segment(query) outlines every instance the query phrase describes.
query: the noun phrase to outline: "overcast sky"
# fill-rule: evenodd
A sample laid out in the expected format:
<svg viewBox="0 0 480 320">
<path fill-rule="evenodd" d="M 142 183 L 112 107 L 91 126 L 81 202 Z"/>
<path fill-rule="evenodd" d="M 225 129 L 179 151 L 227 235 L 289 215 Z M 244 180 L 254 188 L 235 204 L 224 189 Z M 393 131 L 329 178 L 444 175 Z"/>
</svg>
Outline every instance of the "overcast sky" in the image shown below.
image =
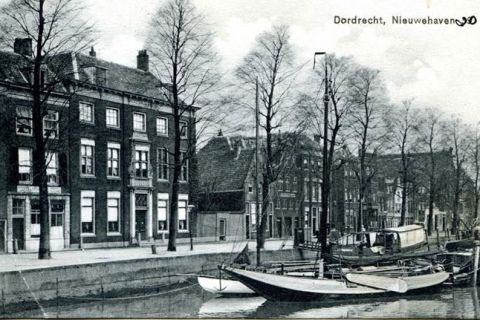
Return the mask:
<svg viewBox="0 0 480 320">
<path fill-rule="evenodd" d="M 194 0 L 195 5 L 206 15 L 216 34 L 216 48 L 223 60 L 221 68 L 228 70 L 234 67 L 249 50 L 257 34 L 267 29 L 276 22 L 290 24 L 293 43 L 300 61 L 312 61 L 314 51 L 325 51 L 339 55 L 352 55 L 358 63 L 379 69 L 383 72 L 392 100 L 397 101 L 414 97 L 417 105 L 436 106 L 448 112 L 459 113 L 468 121 L 480 121 L 480 23 L 459 27 L 455 25 L 391 25 L 391 15 L 408 17 L 457 18 L 474 15 L 480 20 L 480 1 L 476 0 L 260 0 Z M 100 32 L 100 36 L 96 49 L 98 57 L 120 63 L 135 66 L 137 51 L 144 47 L 146 29 L 151 16 L 165 0 L 85 0 L 88 11 Z M 334 15 L 345 17 L 384 17 L 387 25 L 334 25 Z"/>
</svg>

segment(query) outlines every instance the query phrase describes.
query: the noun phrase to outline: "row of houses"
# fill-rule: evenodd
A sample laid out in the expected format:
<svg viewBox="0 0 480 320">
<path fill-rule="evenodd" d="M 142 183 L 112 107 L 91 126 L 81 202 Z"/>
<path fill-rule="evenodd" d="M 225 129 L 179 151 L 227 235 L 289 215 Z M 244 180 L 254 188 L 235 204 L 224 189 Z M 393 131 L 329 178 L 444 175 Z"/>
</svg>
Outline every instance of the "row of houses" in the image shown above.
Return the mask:
<svg viewBox="0 0 480 320">
<path fill-rule="evenodd" d="M 199 170 L 191 170 L 189 161 L 183 161 L 180 178 L 180 193 L 177 199 L 170 199 L 174 140 L 173 111 L 164 100 L 165 86 L 149 70 L 149 56 L 145 50 L 138 51 L 137 69 L 98 59 L 93 47 L 89 54 L 65 53 L 53 58 L 42 75 L 46 77 L 60 64 L 65 71 L 63 81 L 57 85 L 49 101 L 48 113 L 44 119 L 44 135 L 48 138 L 47 151 L 51 246 L 53 250 L 80 247 L 114 247 L 138 244 L 138 240 L 153 243 L 167 238 L 170 223 L 176 225 L 179 240 L 194 236 L 198 239 L 219 241 L 255 238 L 258 212 L 261 207 L 263 158 L 256 155 L 255 138 L 242 136 L 224 136 L 220 133 L 195 154 Z M 33 185 L 33 163 L 34 149 L 31 93 L 28 88 L 30 73 L 23 58 L 31 49 L 31 39 L 16 39 L 13 52 L 0 50 L 0 161 L 6 165 L 0 166 L 0 252 L 12 252 L 15 241 L 20 250 L 36 251 L 39 244 L 40 227 L 38 187 Z M 297 228 L 314 235 L 320 228 L 321 155 L 319 142 L 304 135 L 286 133 L 274 135 L 274 148 L 278 159 L 274 182 L 269 186 L 266 237 L 283 238 L 292 236 Z M 376 156 L 374 166 L 377 171 L 360 205 L 359 188 L 354 166 L 347 161 L 332 174 L 333 185 L 328 216 L 328 230 L 356 231 L 360 209 L 365 217 L 367 228 L 393 227 L 399 224 L 402 189 L 399 180 L 399 155 Z M 428 199 L 425 172 L 426 154 L 415 154 L 408 193 L 406 223 L 425 222 Z M 436 153 L 440 169 L 436 176 L 437 196 L 435 200 L 435 227 L 445 231 L 450 222 L 448 197 L 449 188 L 445 178 L 451 174 L 452 158 L 450 150 Z M 187 150 L 193 150 L 195 110 L 185 113 L 181 123 L 182 158 L 187 158 Z M 178 201 L 178 221 L 169 221 L 169 202 Z M 190 182 L 199 179 L 199 187 L 195 190 Z M 462 213 L 468 212 L 468 203 L 463 203 Z M 258 190 L 261 206 L 256 206 Z M 257 141 L 262 149 L 264 140 Z"/>
</svg>

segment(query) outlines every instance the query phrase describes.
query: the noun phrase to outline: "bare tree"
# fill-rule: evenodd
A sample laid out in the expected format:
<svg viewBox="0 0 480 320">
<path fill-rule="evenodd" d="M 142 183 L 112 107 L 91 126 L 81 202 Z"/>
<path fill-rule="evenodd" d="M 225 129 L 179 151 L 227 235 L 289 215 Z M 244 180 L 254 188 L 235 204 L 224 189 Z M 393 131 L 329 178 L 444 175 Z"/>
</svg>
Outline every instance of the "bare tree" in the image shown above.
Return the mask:
<svg viewBox="0 0 480 320">
<path fill-rule="evenodd" d="M 326 176 L 322 178 L 321 187 L 322 211 L 320 221 L 319 237 L 318 241 L 322 244 L 322 248 L 326 248 L 327 232 L 327 214 L 329 206 L 330 192 L 332 188 L 332 172 L 344 164 L 341 158 L 336 164 L 334 158 L 336 150 L 346 145 L 346 131 L 344 127 L 351 107 L 351 101 L 349 98 L 349 83 L 354 74 L 354 64 L 350 58 L 342 57 L 337 58 L 333 55 L 328 55 L 321 66 L 314 70 L 312 78 L 309 82 L 314 86 L 309 90 L 311 93 L 303 95 L 298 103 L 300 116 L 304 121 L 309 131 L 323 140 L 324 136 L 325 111 L 324 104 L 325 94 L 324 89 L 326 80 L 328 91 L 326 92 L 333 107 L 328 110 L 327 146 L 325 155 L 326 161 Z"/>
<path fill-rule="evenodd" d="M 277 145 L 274 152 L 274 134 L 280 127 L 285 126 L 288 118 L 292 113 L 292 86 L 299 68 L 294 65 L 294 54 L 290 42 L 289 28 L 283 25 L 276 25 L 271 30 L 258 35 L 254 47 L 236 70 L 236 77 L 240 82 L 239 87 L 243 88 L 242 92 L 249 101 L 254 101 L 253 97 L 256 91 L 256 87 L 258 83 L 259 97 L 259 121 L 265 140 L 265 149 L 262 155 L 263 162 L 262 179 L 262 208 L 257 217 L 257 263 L 259 263 L 260 248 L 264 246 L 270 186 L 276 179 L 280 167 L 276 157 L 282 148 Z"/>
<path fill-rule="evenodd" d="M 67 64 L 62 59 L 58 58 L 61 53 L 70 52 L 74 53 L 84 49 L 91 43 L 92 25 L 81 19 L 83 8 L 75 0 L 13 0 L 0 9 L 0 21 L 1 26 L 0 41 L 3 47 L 13 47 L 16 38 L 22 38 L 28 48 L 21 53 L 23 69 L 26 80 L 26 85 L 31 93 L 32 99 L 32 107 L 33 135 L 35 143 L 33 155 L 33 184 L 39 187 L 40 207 L 40 241 L 38 259 L 47 259 L 51 257 L 50 248 L 49 209 L 48 201 L 47 170 L 48 163 L 47 152 L 54 140 L 49 134 L 44 134 L 44 120 L 48 115 L 52 99 L 58 99 L 58 93 L 63 95 L 70 94 L 62 85 L 71 71 Z M 68 97 L 63 100 L 68 102 Z"/>
<path fill-rule="evenodd" d="M 368 188 L 372 181 L 377 171 L 375 166 L 376 156 L 385 145 L 387 134 L 384 118 L 385 114 L 386 97 L 384 96 L 385 89 L 380 76 L 380 72 L 366 67 L 359 67 L 356 71 L 354 76 L 349 83 L 351 87 L 350 98 L 352 105 L 350 115 L 350 139 L 352 143 L 358 150 L 358 157 L 353 159 L 353 169 L 359 185 L 359 204 L 357 224 L 357 230 L 362 230 L 365 226 L 365 215 L 363 211 L 363 204 Z"/>
<path fill-rule="evenodd" d="M 443 124 L 441 112 L 437 109 L 427 108 L 419 117 L 419 125 L 417 128 L 419 141 L 418 142 L 419 147 L 425 151 L 428 155 L 428 162 L 426 165 L 425 171 L 428 182 L 428 211 L 427 226 L 428 234 L 431 235 L 433 231 L 433 214 L 434 204 L 437 194 L 436 178 L 438 173 L 438 160 L 436 154 L 441 148 L 442 139 L 441 135 Z"/>
<path fill-rule="evenodd" d="M 400 106 L 393 108 L 391 117 L 387 120 L 390 120 L 390 138 L 392 142 L 394 150 L 399 152 L 400 156 L 400 175 L 401 197 L 401 211 L 400 226 L 405 225 L 407 206 L 407 197 L 412 190 L 409 189 L 409 183 L 411 183 L 412 177 L 411 171 L 413 163 L 411 153 L 415 151 L 414 134 L 417 126 L 417 110 L 413 109 L 411 100 L 405 100 Z"/>
<path fill-rule="evenodd" d="M 468 154 L 472 147 L 469 129 L 459 118 L 453 118 L 447 122 L 445 131 L 446 135 L 446 139 L 452 147 L 453 157 L 453 176 L 451 180 L 453 189 L 452 210 L 452 233 L 456 234 L 460 224 L 459 211 L 460 202 L 462 194 L 469 180 L 467 176 L 466 169 Z"/>
<path fill-rule="evenodd" d="M 174 140 L 173 161 L 173 175 L 170 196 L 170 216 L 168 250 L 176 252 L 176 247 L 178 207 L 179 181 L 182 165 L 187 161 L 195 157 L 195 147 L 199 132 L 203 131 L 212 120 L 208 118 L 215 112 L 211 112 L 213 107 L 211 96 L 219 80 L 219 74 L 215 71 L 217 67 L 216 54 L 212 51 L 213 43 L 213 35 L 208 29 L 204 16 L 196 10 L 190 0 L 168 0 L 156 13 L 151 23 L 150 35 L 148 41 L 148 48 L 152 54 L 155 71 L 163 84 L 161 89 L 166 103 L 173 111 Z M 181 120 L 188 117 L 190 132 L 188 145 L 183 147 L 188 149 L 182 158 L 181 127 Z M 192 129 L 202 120 L 203 127 L 196 130 Z M 195 163 L 195 159 L 189 162 L 191 166 Z"/>
<path fill-rule="evenodd" d="M 478 218 L 478 214 L 480 198 L 480 136 L 478 124 L 477 124 L 473 135 L 473 139 L 472 143 L 473 145 L 471 149 L 469 160 L 473 178 L 474 198 L 474 208 L 473 212 L 474 216 L 474 220 Z"/>
</svg>

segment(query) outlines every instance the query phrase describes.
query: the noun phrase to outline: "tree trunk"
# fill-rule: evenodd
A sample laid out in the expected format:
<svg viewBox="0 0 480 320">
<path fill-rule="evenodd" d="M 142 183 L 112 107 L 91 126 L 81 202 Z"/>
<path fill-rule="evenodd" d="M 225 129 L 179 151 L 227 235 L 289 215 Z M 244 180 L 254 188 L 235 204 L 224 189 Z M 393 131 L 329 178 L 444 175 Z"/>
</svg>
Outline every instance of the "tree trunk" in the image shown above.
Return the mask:
<svg viewBox="0 0 480 320">
<path fill-rule="evenodd" d="M 40 235 L 38 257 L 40 259 L 48 259 L 51 257 L 50 246 L 50 234 L 48 188 L 47 184 L 46 169 L 46 154 L 45 143 L 43 135 L 43 119 L 46 109 L 42 103 L 41 70 L 43 55 L 42 51 L 44 27 L 45 21 L 43 15 L 44 0 L 39 0 L 38 23 L 38 37 L 36 43 L 33 75 L 34 79 L 33 84 L 33 108 L 32 113 L 33 129 L 35 144 L 35 148 L 33 162 L 33 167 L 34 185 L 39 186 L 40 218 Z"/>
<path fill-rule="evenodd" d="M 399 226 L 404 226 L 405 224 L 406 217 L 407 193 L 407 177 L 405 168 L 404 167 L 404 172 L 402 176 L 402 199 L 401 208 L 401 217 Z"/>
</svg>

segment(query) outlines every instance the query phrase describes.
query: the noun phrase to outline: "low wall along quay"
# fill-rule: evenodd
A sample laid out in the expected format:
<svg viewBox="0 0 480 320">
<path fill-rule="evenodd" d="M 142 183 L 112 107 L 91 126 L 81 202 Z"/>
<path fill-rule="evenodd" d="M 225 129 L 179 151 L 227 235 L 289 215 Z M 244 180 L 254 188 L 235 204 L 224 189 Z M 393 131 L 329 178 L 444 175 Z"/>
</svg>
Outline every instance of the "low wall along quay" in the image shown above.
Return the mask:
<svg viewBox="0 0 480 320">
<path fill-rule="evenodd" d="M 83 297 L 94 297 L 119 296 L 150 291 L 176 284 L 185 280 L 188 274 L 197 274 L 201 273 L 216 274 L 218 265 L 222 263 L 229 263 L 233 258 L 231 253 L 206 253 L 195 255 L 168 257 L 156 257 L 142 259 L 102 262 L 67 266 L 4 272 L 0 273 L 0 281 L 2 293 L 2 302 L 3 310 L 10 305 L 18 305 L 36 307 L 37 304 L 57 299 L 69 299 Z M 262 261 L 274 261 L 297 260 L 304 258 L 302 253 L 295 249 L 271 251 L 262 251 Z M 255 262 L 254 253 L 249 253 L 253 265 Z"/>
</svg>

